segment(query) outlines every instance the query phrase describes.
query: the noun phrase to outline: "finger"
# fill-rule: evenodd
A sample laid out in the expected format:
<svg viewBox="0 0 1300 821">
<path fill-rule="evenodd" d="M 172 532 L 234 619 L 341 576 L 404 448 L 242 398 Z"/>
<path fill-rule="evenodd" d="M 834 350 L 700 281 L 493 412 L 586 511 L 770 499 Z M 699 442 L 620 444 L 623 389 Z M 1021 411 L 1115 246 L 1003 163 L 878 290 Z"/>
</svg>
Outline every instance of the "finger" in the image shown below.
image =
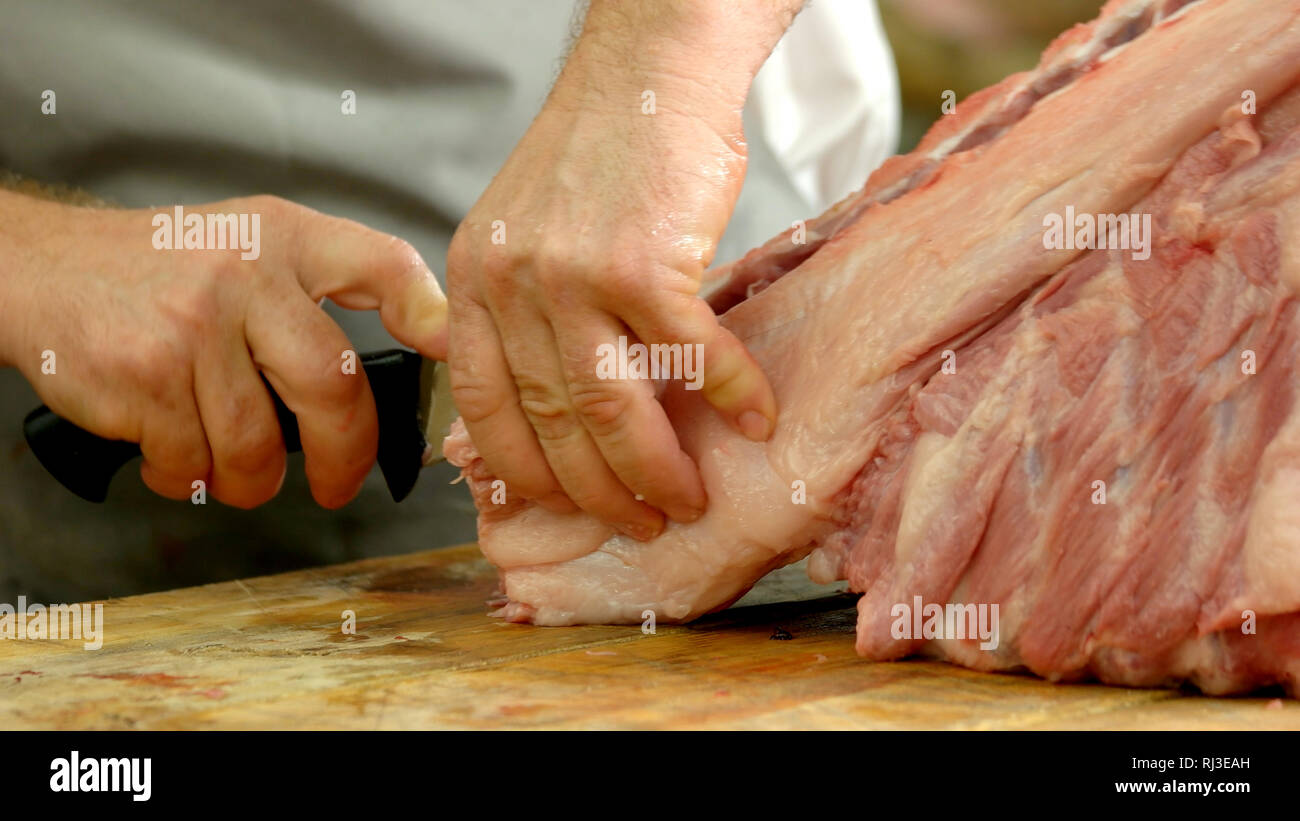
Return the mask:
<svg viewBox="0 0 1300 821">
<path fill-rule="evenodd" d="M 209 489 L 213 497 L 229 505 L 247 509 L 267 502 L 278 493 L 285 475 L 286 457 L 284 442 L 271 398 L 250 357 L 243 334 L 228 335 L 217 343 L 203 349 L 197 369 L 195 391 L 199 412 L 212 455 L 212 468 Z"/>
<path fill-rule="evenodd" d="M 724 416 L 732 427 L 751 440 L 764 441 L 770 437 L 777 415 L 775 395 L 761 368 L 737 338 L 719 323 L 708 304 L 694 295 L 671 291 L 661 291 L 654 298 L 637 304 L 620 304 L 618 313 L 637 336 L 648 344 L 677 344 L 693 346 L 690 352 L 698 370 L 695 374 L 682 374 L 691 389 L 692 381 L 702 389 L 704 398 Z"/>
<path fill-rule="evenodd" d="M 531 499 L 556 512 L 574 512 L 577 508 L 567 497 L 552 471 L 531 426 L 519 405 L 519 399 L 495 326 L 486 308 L 466 297 L 457 301 L 450 330 L 450 375 L 453 397 L 471 438 L 491 472 L 506 484 L 507 492 Z"/>
<path fill-rule="evenodd" d="M 663 517 L 657 509 L 635 498 L 635 494 L 619 480 L 587 430 L 569 395 L 563 366 L 549 324 L 541 321 L 497 317 L 497 326 L 512 329 L 503 344 L 519 397 L 519 404 L 532 427 L 554 475 L 569 498 L 583 510 L 634 538 L 644 540 L 657 536 L 663 529 Z M 601 413 L 592 403 L 588 412 Z"/>
<path fill-rule="evenodd" d="M 305 471 L 315 500 L 325 508 L 337 508 L 354 498 L 375 460 L 378 440 L 377 415 L 369 384 L 343 331 L 295 284 L 277 279 L 263 296 L 250 304 L 246 320 L 246 337 L 253 361 L 297 418 L 305 461 Z"/>
<path fill-rule="evenodd" d="M 446 361 L 448 339 L 447 301 L 435 276 L 412 245 L 395 237 L 372 230 L 356 222 L 303 209 L 297 225 L 297 241 L 290 263 L 304 290 L 317 302 L 326 296 L 342 307 L 354 310 L 379 310 L 381 319 L 388 331 L 400 342 L 414 348 L 427 358 Z"/>
<path fill-rule="evenodd" d="M 211 468 L 211 456 L 189 380 L 185 379 L 177 386 L 166 402 L 154 405 L 141 429 L 140 446 L 143 457 L 140 472 L 143 482 L 154 492 L 166 498 L 179 500 L 188 498 L 195 492 L 195 481 L 208 482 Z"/>
<path fill-rule="evenodd" d="M 584 320 L 554 324 L 557 341 L 564 354 L 564 373 L 572 406 L 605 461 L 621 483 L 648 503 L 680 522 L 694 521 L 703 513 L 707 499 L 697 467 L 679 445 L 676 434 L 654 392 L 654 383 L 648 379 L 619 380 L 597 370 L 603 356 L 615 353 L 618 338 L 629 333 L 619 322 L 605 314 L 594 314 Z"/>
</svg>

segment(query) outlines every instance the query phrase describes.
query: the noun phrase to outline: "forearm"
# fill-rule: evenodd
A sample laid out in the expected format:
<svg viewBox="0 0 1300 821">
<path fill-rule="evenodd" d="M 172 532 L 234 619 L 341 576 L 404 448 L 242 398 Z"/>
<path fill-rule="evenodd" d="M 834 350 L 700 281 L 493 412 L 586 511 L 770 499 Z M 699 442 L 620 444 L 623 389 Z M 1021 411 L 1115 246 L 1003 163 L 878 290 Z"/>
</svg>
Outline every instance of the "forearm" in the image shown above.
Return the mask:
<svg viewBox="0 0 1300 821">
<path fill-rule="evenodd" d="M 592 0 L 579 38 L 558 81 L 552 101 L 582 100 L 584 105 L 642 107 L 646 91 L 654 92 L 656 108 L 729 123 L 738 118 L 753 79 L 805 1 L 799 0 Z"/>
<path fill-rule="evenodd" d="M 68 185 L 42 183 L 0 168 L 0 367 L 16 366 L 16 356 L 26 353 L 17 338 L 26 317 L 23 297 L 31 285 L 32 279 L 50 260 L 42 258 L 65 242 L 76 242 L 75 238 L 58 239 L 56 223 L 61 216 L 72 213 L 66 206 L 85 208 L 110 208 L 111 203 L 85 190 Z"/>
<path fill-rule="evenodd" d="M 28 193 L 31 183 L 20 186 L 25 193 L 16 193 L 15 189 L 20 189 L 17 178 L 6 174 L 0 174 L 0 367 L 9 367 L 18 364 L 21 332 L 26 323 L 23 295 L 30 282 L 29 272 L 33 265 L 36 245 L 44 236 L 44 227 L 33 223 L 33 217 L 51 207 L 50 203 Z"/>
</svg>

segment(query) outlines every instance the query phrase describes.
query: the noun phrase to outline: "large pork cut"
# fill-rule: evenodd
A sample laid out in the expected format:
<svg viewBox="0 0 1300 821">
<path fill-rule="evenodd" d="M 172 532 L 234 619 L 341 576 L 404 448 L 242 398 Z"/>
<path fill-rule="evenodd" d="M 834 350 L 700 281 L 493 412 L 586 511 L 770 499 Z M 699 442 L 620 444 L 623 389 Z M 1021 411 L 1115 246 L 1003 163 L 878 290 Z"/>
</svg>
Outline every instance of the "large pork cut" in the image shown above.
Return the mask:
<svg viewBox="0 0 1300 821">
<path fill-rule="evenodd" d="M 560 515 L 521 501 L 491 504 L 491 477 L 461 426 L 445 442 L 445 454 L 465 471 L 480 507 L 480 546 L 502 574 L 502 617 L 544 625 L 641 621 L 647 609 L 664 621 L 688 620 L 730 604 L 767 572 L 811 554 L 808 571 L 818 582 L 845 579 L 860 593 L 856 649 L 871 660 L 929 653 L 969 667 L 1146 686 L 1188 681 L 1213 694 L 1279 683 L 1300 694 L 1300 133 L 1300 0 L 1111 0 L 1098 20 L 1058 37 L 1037 67 L 971 97 L 938 123 L 914 152 L 885 163 L 862 190 L 807 224 L 803 237 L 788 232 L 719 271 L 710 299 L 768 373 L 780 404 L 779 428 L 768 444 L 753 443 L 728 429 L 697 393 L 671 386 L 663 400 L 685 449 L 700 466 L 710 500 L 705 516 L 640 544 L 582 514 Z M 1044 242 L 1053 217 L 1065 215 L 1148 215 L 1146 250 L 1100 241 Z M 996 641 L 912 629 L 897 614 L 930 605 L 998 607 Z"/>
</svg>

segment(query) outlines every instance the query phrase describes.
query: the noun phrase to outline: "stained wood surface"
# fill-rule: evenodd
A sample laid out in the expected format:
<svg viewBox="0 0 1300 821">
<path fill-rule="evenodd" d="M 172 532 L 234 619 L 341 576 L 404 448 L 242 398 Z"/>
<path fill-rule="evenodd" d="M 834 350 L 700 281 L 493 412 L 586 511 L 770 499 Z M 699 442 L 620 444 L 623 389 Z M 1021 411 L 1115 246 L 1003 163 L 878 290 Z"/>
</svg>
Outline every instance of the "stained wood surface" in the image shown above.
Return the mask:
<svg viewBox="0 0 1300 821">
<path fill-rule="evenodd" d="M 1300 705 L 1290 700 L 1205 698 L 1164 690 L 1129 690 L 1092 685 L 1056 685 L 1021 676 L 980 674 L 933 662 L 867 663 L 853 654 L 853 600 L 843 595 L 793 602 L 769 601 L 808 592 L 789 580 L 747 597 L 743 605 L 688 626 L 659 626 L 652 636 L 635 627 L 541 628 L 503 623 L 486 617 L 484 605 L 496 576 L 472 545 L 104 602 L 103 649 L 86 652 L 79 641 L 0 640 L 0 728 L 977 728 L 981 729 L 1300 728 Z M 343 610 L 356 611 L 356 635 L 341 630 Z"/>
</svg>

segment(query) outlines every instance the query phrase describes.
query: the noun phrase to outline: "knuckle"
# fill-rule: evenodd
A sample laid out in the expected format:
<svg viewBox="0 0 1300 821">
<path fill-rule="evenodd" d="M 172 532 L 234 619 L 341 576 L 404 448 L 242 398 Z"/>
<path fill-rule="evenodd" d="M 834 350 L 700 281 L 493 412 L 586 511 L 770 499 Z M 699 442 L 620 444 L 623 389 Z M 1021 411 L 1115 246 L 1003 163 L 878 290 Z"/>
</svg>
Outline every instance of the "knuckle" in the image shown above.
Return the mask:
<svg viewBox="0 0 1300 821">
<path fill-rule="evenodd" d="M 326 219 L 321 214 L 303 205 L 269 194 L 260 194 L 231 201 L 231 209 L 240 214 L 258 215 L 260 220 L 261 246 L 256 259 L 246 261 L 241 258 L 241 250 L 226 256 L 233 264 L 222 273 L 234 273 L 236 267 L 247 275 L 259 272 L 267 276 L 292 271 L 300 261 L 305 228 L 314 220 Z M 275 264 L 265 265 L 263 261 L 269 258 L 277 260 Z"/>
<path fill-rule="evenodd" d="M 572 407 L 550 385 L 527 378 L 517 378 L 520 407 L 532 423 L 540 440 L 553 440 L 566 438 L 578 424 Z"/>
<path fill-rule="evenodd" d="M 223 469 L 243 476 L 270 477 L 274 473 L 277 477 L 283 465 L 283 450 L 279 440 L 267 438 L 254 443 L 237 445 L 224 459 Z"/>
<path fill-rule="evenodd" d="M 178 374 L 185 371 L 185 358 L 176 345 L 162 336 L 142 336 L 124 346 L 119 352 L 128 380 L 143 391 L 146 396 L 156 402 L 170 396 L 183 384 L 188 384 L 188 373 L 184 373 L 184 379 L 178 379 Z"/>
<path fill-rule="evenodd" d="M 518 271 L 532 267 L 536 264 L 536 245 L 532 238 L 525 234 L 514 234 L 507 243 L 494 241 L 494 233 L 489 224 L 481 224 L 460 232 L 461 250 L 474 267 L 486 278 L 505 278 L 514 277 Z"/>
<path fill-rule="evenodd" d="M 502 253 L 489 253 L 480 258 L 479 278 L 483 294 L 491 300 L 501 301 L 507 300 L 521 291 L 521 278 L 518 273 L 524 265 Z"/>
<path fill-rule="evenodd" d="M 363 371 L 359 368 L 353 373 L 345 373 L 340 365 L 340 359 L 327 359 L 316 381 L 315 390 L 321 402 L 330 406 L 347 406 L 360 402 L 365 394 L 367 386 L 366 378 Z"/>
<path fill-rule="evenodd" d="M 581 426 L 572 413 L 568 409 L 548 401 L 531 401 L 521 400 L 521 407 L 530 421 L 539 440 L 543 443 L 565 441 Z"/>
<path fill-rule="evenodd" d="M 532 424 L 538 439 L 541 443 L 560 442 L 569 439 L 580 425 L 571 413 L 550 403 L 521 401 L 521 407 Z"/>
<path fill-rule="evenodd" d="M 548 313 L 571 311 L 589 305 L 594 297 L 601 298 L 602 290 L 591 284 L 600 280 L 591 273 L 592 267 L 581 261 L 570 258 L 564 261 L 539 263 L 534 269 L 531 281 L 531 286 L 538 302 L 544 306 Z M 624 301 L 628 298 L 629 292 L 625 291 L 620 295 Z"/>
<path fill-rule="evenodd" d="M 457 367 L 458 359 L 453 356 L 451 373 L 452 395 L 456 408 L 467 424 L 477 424 L 499 413 L 505 406 L 505 392 L 483 379 Z"/>
<path fill-rule="evenodd" d="M 311 350 L 300 355 L 297 360 L 298 365 L 297 374 L 290 387 L 306 404 L 308 409 L 316 410 L 325 409 L 336 410 L 354 405 L 362 400 L 368 388 L 367 378 L 358 360 L 355 372 L 346 372 L 344 355 L 352 349 L 340 347 L 338 341 L 321 339 Z"/>
<path fill-rule="evenodd" d="M 515 381 L 516 390 L 519 391 L 519 403 L 525 410 L 544 420 L 571 415 L 572 409 L 552 386 L 535 378 L 516 374 Z"/>
<path fill-rule="evenodd" d="M 609 381 L 582 381 L 569 385 L 570 399 L 574 408 L 586 425 L 597 434 L 608 432 L 620 428 L 624 422 L 631 403 L 629 397 L 616 384 Z"/>
<path fill-rule="evenodd" d="M 576 248 L 571 244 L 560 243 L 553 240 L 547 240 L 538 245 L 530 256 L 540 282 L 553 283 L 570 278 L 570 273 L 575 271 L 584 272 L 593 270 L 595 266 L 588 264 L 587 256 L 580 248 Z"/>
<path fill-rule="evenodd" d="M 194 479 L 203 479 L 208 476 L 211 466 L 207 458 L 207 451 L 205 447 L 192 446 L 188 443 L 174 438 L 162 438 L 153 434 L 156 429 L 146 430 L 142 439 L 141 447 L 152 473 L 161 480 L 171 481 L 188 486 Z"/>
<path fill-rule="evenodd" d="M 96 403 L 86 408 L 85 427 L 92 432 L 110 439 L 120 439 L 138 441 L 141 436 L 138 416 L 133 410 L 130 402 L 111 396 L 108 401 Z"/>
<path fill-rule="evenodd" d="M 159 303 L 159 309 L 164 315 L 168 324 L 183 338 L 192 338 L 196 335 L 212 330 L 218 326 L 220 310 L 217 284 L 219 280 L 226 287 L 244 277 L 242 266 L 229 262 L 227 255 L 223 254 L 222 259 L 217 265 L 195 277 L 178 283 L 167 292 Z"/>
<path fill-rule="evenodd" d="M 470 273 L 476 264 L 476 257 L 472 250 L 472 241 L 463 225 L 453 235 L 448 247 L 446 258 L 446 272 L 450 282 Z"/>
<path fill-rule="evenodd" d="M 589 266 L 584 269 L 586 282 L 593 290 L 605 299 L 618 303 L 626 302 L 632 293 L 648 294 L 647 282 L 638 265 L 622 253 L 611 253 L 603 266 Z"/>
<path fill-rule="evenodd" d="M 211 470 L 211 464 L 207 457 L 207 449 L 176 447 L 163 455 L 163 466 L 169 474 L 183 478 L 187 481 L 207 477 Z"/>
<path fill-rule="evenodd" d="M 224 470 L 247 476 L 259 476 L 279 473 L 283 466 L 284 450 L 281 434 L 273 421 L 259 420 L 250 424 L 236 424 L 231 428 L 232 436 L 224 445 L 224 452 L 218 459 Z M 237 420 L 241 418 L 237 416 L 231 418 Z"/>
<path fill-rule="evenodd" d="M 263 270 L 259 260 L 243 260 L 240 248 L 233 248 L 218 252 L 213 264 L 203 277 L 197 279 L 204 286 L 198 290 L 198 296 L 205 300 L 206 307 L 211 311 L 212 306 L 221 304 L 221 297 L 242 289 L 259 281 L 259 273 Z"/>
</svg>

